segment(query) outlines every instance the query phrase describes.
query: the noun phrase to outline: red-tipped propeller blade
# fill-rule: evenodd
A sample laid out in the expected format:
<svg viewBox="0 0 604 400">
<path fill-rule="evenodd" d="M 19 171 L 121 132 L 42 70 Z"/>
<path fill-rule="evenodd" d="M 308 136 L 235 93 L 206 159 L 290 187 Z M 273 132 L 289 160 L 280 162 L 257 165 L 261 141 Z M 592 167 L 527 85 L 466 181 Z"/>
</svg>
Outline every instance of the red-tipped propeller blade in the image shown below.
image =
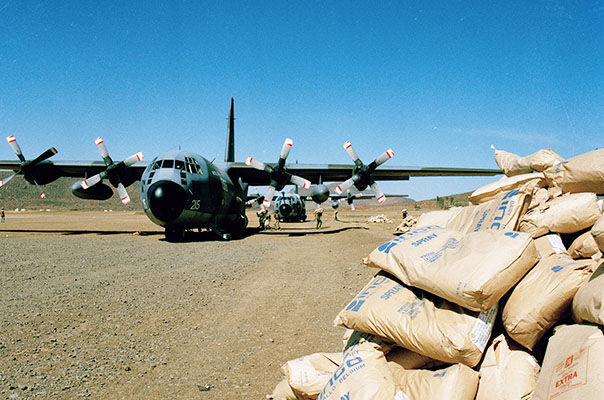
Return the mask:
<svg viewBox="0 0 604 400">
<path fill-rule="evenodd" d="M 352 160 L 354 162 L 355 162 L 359 159 L 358 155 L 349 140 L 343 144 L 343 147 L 346 151 Z"/>
</svg>

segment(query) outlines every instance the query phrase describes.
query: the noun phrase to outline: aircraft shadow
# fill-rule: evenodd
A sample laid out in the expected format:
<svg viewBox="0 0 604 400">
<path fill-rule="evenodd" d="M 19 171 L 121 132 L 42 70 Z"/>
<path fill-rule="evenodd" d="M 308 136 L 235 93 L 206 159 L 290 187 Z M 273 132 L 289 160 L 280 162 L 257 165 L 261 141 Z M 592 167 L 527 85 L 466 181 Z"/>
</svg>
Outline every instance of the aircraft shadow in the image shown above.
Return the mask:
<svg viewBox="0 0 604 400">
<path fill-rule="evenodd" d="M 96 234 L 97 235 L 123 235 L 125 234 L 145 236 L 164 235 L 164 232 L 156 231 L 139 231 L 125 230 L 121 231 L 117 230 L 58 230 L 36 229 L 2 229 L 0 233 L 6 232 L 17 233 L 25 233 L 48 234 L 57 234 L 69 236 L 74 235 Z"/>
<path fill-rule="evenodd" d="M 278 230 L 274 229 L 266 230 L 262 231 L 261 234 L 273 235 L 294 236 L 301 236 L 321 234 L 333 234 L 338 233 L 349 230 L 362 229 L 366 229 L 361 226 L 350 226 L 348 227 L 344 227 L 336 228 L 332 229 L 328 227 L 324 227 L 317 230 L 313 228 L 289 228 Z"/>
</svg>

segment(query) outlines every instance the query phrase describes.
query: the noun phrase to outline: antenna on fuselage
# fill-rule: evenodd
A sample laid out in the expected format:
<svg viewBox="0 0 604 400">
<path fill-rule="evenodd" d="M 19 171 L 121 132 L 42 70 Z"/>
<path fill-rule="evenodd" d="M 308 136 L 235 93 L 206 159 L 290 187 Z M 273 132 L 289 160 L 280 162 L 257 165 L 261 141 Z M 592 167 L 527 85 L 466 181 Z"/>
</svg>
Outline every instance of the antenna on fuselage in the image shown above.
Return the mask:
<svg viewBox="0 0 604 400">
<path fill-rule="evenodd" d="M 234 147 L 234 100 L 231 96 L 230 112 L 229 113 L 227 129 L 227 136 L 225 153 L 225 157 L 224 162 L 235 162 Z"/>
</svg>

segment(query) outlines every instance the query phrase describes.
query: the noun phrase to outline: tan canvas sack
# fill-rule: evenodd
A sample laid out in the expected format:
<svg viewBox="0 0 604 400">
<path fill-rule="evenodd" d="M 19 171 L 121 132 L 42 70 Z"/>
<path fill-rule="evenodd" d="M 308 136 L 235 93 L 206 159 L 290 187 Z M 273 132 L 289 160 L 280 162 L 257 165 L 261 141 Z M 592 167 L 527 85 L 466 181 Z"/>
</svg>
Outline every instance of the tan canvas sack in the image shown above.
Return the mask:
<svg viewBox="0 0 604 400">
<path fill-rule="evenodd" d="M 528 156 L 522 157 L 510 152 L 495 149 L 492 145 L 491 148 L 495 150 L 495 159 L 498 165 L 504 172 L 508 176 L 529 173 L 535 171 L 541 172 L 546 170 L 546 169 L 563 161 L 564 159 L 550 149 L 542 149 Z"/>
<path fill-rule="evenodd" d="M 549 340 L 545 356 L 535 391 L 534 400 L 602 400 L 604 392 L 604 337 L 601 326 L 583 325 L 569 325 L 556 328 L 555 333 Z"/>
<path fill-rule="evenodd" d="M 534 242 L 541 260 L 542 259 L 551 255 L 556 254 L 568 254 L 559 234 L 551 233 L 534 239 Z"/>
<path fill-rule="evenodd" d="M 319 400 L 340 400 L 345 399 L 372 400 L 376 399 L 395 400 L 399 391 L 393 377 L 384 355 L 376 344 L 362 340 L 359 344 L 350 347 L 344 354 L 342 363 L 330 378 L 318 397 Z"/>
<path fill-rule="evenodd" d="M 591 232 L 598 247 L 603 253 L 604 251 L 604 214 L 599 217 L 599 218 L 594 225 L 591 230 Z"/>
<path fill-rule="evenodd" d="M 558 321 L 571 302 L 578 288 L 586 282 L 592 274 L 595 268 L 594 260 L 574 260 L 565 254 L 555 254 L 540 260 L 537 264 L 518 284 L 513 290 L 503 308 L 502 317 L 503 324 L 507 332 L 513 339 L 527 348 L 532 349 L 545 332 Z"/>
<path fill-rule="evenodd" d="M 394 365 L 407 370 L 432 368 L 443 364 L 443 362 L 433 359 L 399 346 L 395 346 L 386 356 L 389 365 L 394 366 Z"/>
<path fill-rule="evenodd" d="M 599 149 L 579 155 L 557 165 L 551 167 L 544 171 L 545 177 L 549 186 L 558 187 L 565 193 L 591 192 L 598 194 L 604 194 L 604 149 Z"/>
<path fill-rule="evenodd" d="M 534 183 L 529 188 L 542 188 L 546 185 L 543 173 L 529 173 L 514 176 L 512 177 L 505 176 L 494 182 L 484 186 L 476 190 L 468 197 L 468 201 L 475 205 L 481 204 L 499 197 L 503 193 L 519 189 L 523 187 L 527 188 L 526 193 L 528 190 L 529 186 L 524 186 L 532 182 Z"/>
<path fill-rule="evenodd" d="M 400 400 L 473 400 L 476 394 L 479 378 L 479 373 L 462 364 L 456 364 L 449 367 L 435 371 L 427 370 L 410 370 L 398 369 L 393 372 L 396 381 L 404 395 Z"/>
<path fill-rule="evenodd" d="M 342 353 L 315 353 L 310 355 L 291 360 L 282 366 L 281 371 L 288 381 L 289 385 L 296 396 L 300 399 L 316 399 L 323 388 L 336 370 L 342 364 Z"/>
<path fill-rule="evenodd" d="M 601 215 L 597 200 L 597 196 L 592 193 L 576 193 L 555 198 L 545 203 L 543 207 L 539 207 L 533 210 L 528 211 L 520 221 L 518 230 L 529 233 L 536 237 L 540 236 L 549 232 L 564 233 L 574 233 L 592 227 Z"/>
<path fill-rule="evenodd" d="M 400 236 L 380 246 L 371 253 L 365 261 L 369 266 L 379 268 L 390 273 L 408 285 L 420 288 L 474 311 L 487 311 L 496 304 L 499 300 L 538 260 L 537 251 L 530 236 L 524 233 L 488 230 L 465 234 L 435 226 L 416 229 Z"/>
<path fill-rule="evenodd" d="M 509 400 L 530 399 L 533 395 L 540 369 L 535 358 L 512 342 L 511 348 L 504 335 L 499 335 L 490 345 L 480 366 L 480 380 L 476 400 Z"/>
<path fill-rule="evenodd" d="M 440 210 L 423 213 L 418 219 L 416 226 L 424 226 L 437 225 L 442 227 L 446 227 L 447 223 L 464 208 L 460 207 L 453 207 L 447 210 Z"/>
<path fill-rule="evenodd" d="M 604 325 L 604 262 L 600 261 L 599 266 L 587 283 L 580 287 L 573 298 L 572 307 L 572 311 L 574 320 L 579 323 L 585 321 L 601 325 Z"/>
<path fill-rule="evenodd" d="M 586 258 L 599 259 L 602 254 L 598 247 L 594 237 L 591 231 L 586 231 L 577 237 L 568 248 L 568 253 L 573 259 Z"/>
<path fill-rule="evenodd" d="M 405 369 L 410 369 L 431 368 L 437 366 L 442 365 L 441 361 L 435 360 L 402 347 L 398 346 L 393 342 L 387 339 L 371 334 L 350 329 L 346 329 L 343 338 L 344 346 L 343 351 L 356 344 L 362 339 L 378 344 L 380 350 L 384 353 L 389 364 L 395 364 Z"/>
<path fill-rule="evenodd" d="M 287 379 L 282 379 L 273 390 L 272 394 L 266 396 L 266 400 L 298 400 L 288 383 Z"/>
<path fill-rule="evenodd" d="M 422 355 L 448 363 L 463 363 L 471 367 L 475 366 L 479 361 L 489 338 L 497 310 L 497 306 L 485 313 L 474 312 L 417 289 L 402 285 L 393 278 L 380 271 L 365 287 L 335 318 L 334 324 L 383 337 Z"/>
<path fill-rule="evenodd" d="M 515 230 L 520 218 L 527 210 L 531 199 L 529 194 L 517 190 L 513 190 L 499 195 L 496 199 L 485 202 L 477 206 L 473 206 L 465 207 L 450 220 L 446 227 L 455 230 L 465 233 L 483 230 Z"/>
</svg>

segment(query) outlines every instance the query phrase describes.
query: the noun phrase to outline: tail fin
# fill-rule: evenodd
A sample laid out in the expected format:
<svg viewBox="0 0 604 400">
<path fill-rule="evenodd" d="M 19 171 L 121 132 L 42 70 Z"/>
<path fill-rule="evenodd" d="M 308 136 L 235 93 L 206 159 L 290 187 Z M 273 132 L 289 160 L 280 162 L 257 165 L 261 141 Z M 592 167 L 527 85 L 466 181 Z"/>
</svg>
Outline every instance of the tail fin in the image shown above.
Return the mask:
<svg viewBox="0 0 604 400">
<path fill-rule="evenodd" d="M 229 112 L 227 132 L 227 137 L 225 153 L 225 162 L 235 162 L 234 147 L 234 100 L 231 96 L 230 112 Z"/>
</svg>

